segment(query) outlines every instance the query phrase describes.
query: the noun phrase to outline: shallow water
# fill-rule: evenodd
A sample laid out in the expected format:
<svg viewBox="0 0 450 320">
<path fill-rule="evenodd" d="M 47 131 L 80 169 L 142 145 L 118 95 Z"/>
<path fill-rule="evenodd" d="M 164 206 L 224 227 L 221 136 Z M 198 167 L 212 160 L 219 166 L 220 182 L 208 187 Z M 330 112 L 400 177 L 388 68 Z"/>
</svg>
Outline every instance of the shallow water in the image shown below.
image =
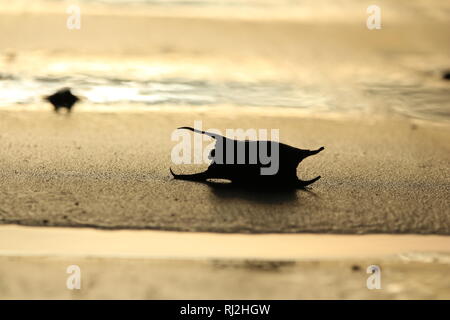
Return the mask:
<svg viewBox="0 0 450 320">
<path fill-rule="evenodd" d="M 326 99 L 319 96 L 315 97 L 290 83 L 274 82 L 241 83 L 237 82 L 217 82 L 206 80 L 202 81 L 186 78 L 170 78 L 159 80 L 138 80 L 134 79 L 98 77 L 94 75 L 73 75 L 65 77 L 39 76 L 28 78 L 22 78 L 9 74 L 0 75 L 0 106 L 9 106 L 13 104 L 27 104 L 40 103 L 44 96 L 60 88 L 62 83 L 69 87 L 76 88 L 76 93 L 84 97 L 92 105 L 132 104 L 139 105 L 172 105 L 195 106 L 232 105 L 243 106 L 255 106 L 262 107 L 266 106 L 307 108 L 314 104 L 316 108 L 326 108 Z"/>
<path fill-rule="evenodd" d="M 98 106 L 107 106 L 112 107 L 126 105 L 132 108 L 140 108 L 144 106 L 203 106 L 210 107 L 227 105 L 242 107 L 283 107 L 296 108 L 313 113 L 354 113 L 375 114 L 380 112 L 387 113 L 394 113 L 413 118 L 440 121 L 450 121 L 450 87 L 428 86 L 420 83 L 406 84 L 395 82 L 364 82 L 350 88 L 335 89 L 325 94 L 323 88 L 311 86 L 307 87 L 294 83 L 271 80 L 252 82 L 200 80 L 185 78 L 166 78 L 151 80 L 143 80 L 131 78 L 102 77 L 86 74 L 78 74 L 66 76 L 35 76 L 23 77 L 12 74 L 0 74 L 0 107 L 10 107 L 14 105 L 42 105 L 42 97 L 60 89 L 62 85 L 75 88 L 74 93 L 83 97 L 85 103 L 92 111 Z M 348 97 L 355 97 L 354 103 L 348 103 Z M 380 101 L 384 101 L 384 106 L 376 105 Z"/>
<path fill-rule="evenodd" d="M 10 6 L 0 4 L 0 14 L 13 8 L 18 12 L 34 12 L 38 20 L 13 20 L 0 35 L 7 44 L 0 51 L 0 107 L 29 106 L 48 109 L 41 98 L 63 87 L 72 87 L 75 94 L 82 96 L 84 106 L 93 112 L 100 107 L 126 106 L 139 109 L 146 106 L 193 106 L 212 107 L 218 106 L 295 108 L 315 115 L 326 114 L 399 115 L 410 118 L 447 122 L 450 118 L 450 81 L 442 80 L 442 72 L 450 68 L 450 56 L 448 40 L 450 5 L 439 1 L 379 1 L 383 14 L 383 29 L 369 32 L 365 25 L 366 7 L 358 1 L 348 0 L 338 2 L 315 1 L 236 0 L 230 2 L 203 0 L 190 1 L 128 0 L 87 0 L 79 2 L 83 11 L 93 15 L 91 26 L 107 29 L 94 34 L 83 29 L 69 33 L 63 30 L 43 25 L 39 19 L 43 12 L 59 13 L 65 20 L 64 2 L 40 0 L 30 5 L 20 0 L 14 0 Z M 181 19 L 180 15 L 208 19 L 207 23 Z M 171 18 L 152 24 L 147 22 L 160 15 Z M 253 26 L 236 22 L 243 18 L 255 20 Z M 101 38 L 115 31 L 115 37 L 103 42 Z M 160 37 L 146 30 L 157 26 Z M 109 21 L 97 19 L 99 14 L 109 17 Z M 280 18 L 288 20 L 290 24 L 275 22 Z M 10 39 L 8 29 L 17 33 Z M 121 12 L 130 15 L 124 21 Z M 136 24 L 127 29 L 128 21 Z M 144 19 L 136 18 L 139 14 L 145 15 Z M 118 25 L 120 29 L 108 30 Z M 64 40 L 69 37 L 74 44 Z M 125 2 L 133 5 L 122 7 Z M 189 34 L 183 35 L 185 27 Z M 173 11 L 181 6 L 183 10 Z"/>
</svg>

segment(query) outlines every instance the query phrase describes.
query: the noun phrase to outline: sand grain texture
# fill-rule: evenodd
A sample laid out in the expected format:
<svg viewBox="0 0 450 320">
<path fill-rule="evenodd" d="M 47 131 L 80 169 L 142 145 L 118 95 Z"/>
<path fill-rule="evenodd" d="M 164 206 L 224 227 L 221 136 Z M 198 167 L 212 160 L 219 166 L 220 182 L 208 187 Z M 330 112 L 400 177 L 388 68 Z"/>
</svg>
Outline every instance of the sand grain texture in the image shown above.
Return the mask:
<svg viewBox="0 0 450 320">
<path fill-rule="evenodd" d="M 77 113 L 69 117 L 40 112 L 1 112 L 0 161 L 1 196 L 0 223 L 9 224 L 67 226 L 90 226 L 104 228 L 143 228 L 167 230 L 264 233 L 271 232 L 390 233 L 450 234 L 450 226 L 448 161 L 450 153 L 448 141 L 450 130 L 444 126 L 412 125 L 406 120 L 373 121 L 308 119 L 281 111 L 279 116 L 217 110 L 216 116 L 207 115 L 200 111 L 178 112 L 114 113 Z M 306 160 L 299 165 L 298 175 L 306 180 L 320 174 L 323 178 L 315 183 L 310 191 L 298 191 L 274 194 L 263 194 L 249 190 L 237 189 L 230 185 L 215 185 L 173 180 L 168 172 L 171 165 L 178 172 L 194 172 L 205 169 L 206 165 L 172 165 L 170 157 L 171 149 L 176 143 L 169 139 L 174 128 L 185 125 L 193 125 L 194 120 L 203 120 L 203 128 L 280 128 L 281 141 L 302 148 L 316 148 L 323 145 L 326 149 L 320 154 Z"/>
</svg>

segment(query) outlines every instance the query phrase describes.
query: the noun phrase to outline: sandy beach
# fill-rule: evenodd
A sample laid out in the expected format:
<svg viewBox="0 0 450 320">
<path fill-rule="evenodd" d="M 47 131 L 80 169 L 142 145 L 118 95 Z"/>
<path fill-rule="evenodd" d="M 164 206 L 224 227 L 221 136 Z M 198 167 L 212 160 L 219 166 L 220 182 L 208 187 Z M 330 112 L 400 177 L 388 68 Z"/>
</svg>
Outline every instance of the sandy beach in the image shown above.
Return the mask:
<svg viewBox="0 0 450 320">
<path fill-rule="evenodd" d="M 446 142 L 450 130 L 445 126 L 401 119 L 375 120 L 307 118 L 290 110 L 288 117 L 276 109 L 262 116 L 260 110 L 228 112 L 218 108 L 214 117 L 201 110 L 185 112 L 178 110 L 167 111 L 78 113 L 57 116 L 45 111 L 18 112 L 2 110 L 0 145 L 4 152 L 0 161 L 2 186 L 1 190 L 0 223 L 37 226 L 17 233 L 2 229 L 0 296 L 4 299 L 182 299 L 447 299 L 450 294 L 444 280 L 448 272 L 449 196 L 447 168 L 450 151 Z M 327 149 L 321 154 L 299 165 L 298 175 L 306 180 L 319 174 L 323 177 L 310 190 L 260 195 L 257 191 L 236 189 L 226 183 L 217 185 L 173 180 L 168 171 L 170 166 L 181 172 L 193 172 L 204 169 L 204 165 L 172 165 L 169 153 L 174 143 L 169 137 L 174 128 L 202 118 L 205 127 L 225 128 L 230 125 L 246 128 L 256 123 L 264 129 L 283 125 L 280 141 L 312 148 L 323 144 Z M 221 234 L 242 233 L 254 238 L 256 233 L 271 233 L 273 237 L 264 242 L 255 238 L 215 240 L 207 234 L 197 240 L 181 234 L 140 237 L 135 231 L 122 236 L 114 231 L 102 240 L 101 235 L 61 231 L 36 233 L 38 226 L 90 227 L 105 229 L 144 229 L 217 232 Z M 387 239 L 383 242 L 371 238 L 326 239 L 321 233 L 355 234 L 374 233 L 442 234 L 444 239 Z M 78 292 L 65 289 L 66 267 L 73 264 L 83 269 L 83 289 Z M 380 265 L 383 271 L 383 290 L 368 290 L 365 286 L 367 265 Z M 280 233 L 316 233 L 315 239 L 277 238 Z M 281 250 L 288 245 L 292 250 Z"/>
<path fill-rule="evenodd" d="M 394 259 L 364 259 L 325 261 L 309 261 L 297 262 L 293 261 L 223 260 L 131 259 L 107 258 L 23 257 L 10 257 L 0 256 L 1 291 L 2 299 L 246 299 L 449 299 L 448 285 L 443 280 L 448 274 L 449 264 L 413 262 L 408 263 Z M 364 269 L 374 262 L 382 266 L 384 287 L 380 290 L 368 290 L 365 284 L 368 276 Z M 74 263 L 82 268 L 83 281 L 81 290 L 68 291 L 65 285 L 67 278 L 66 268 Z M 360 268 L 355 271 L 351 270 L 355 265 Z"/>
<path fill-rule="evenodd" d="M 81 30 L 68 30 L 66 2 L 39 0 L 30 5 L 21 0 L 13 0 L 9 6 L 0 6 L 0 249 L 0 299 L 448 299 L 450 215 L 450 89 L 442 74 L 450 67 L 448 5 L 433 0 L 431 5 L 420 1 L 382 2 L 382 29 L 366 29 L 366 4 L 348 0 L 330 6 L 326 1 L 291 3 L 241 1 L 241 11 L 226 4 L 169 4 L 165 7 L 153 2 L 128 5 L 82 1 Z M 296 174 L 303 180 L 321 176 L 309 189 L 265 193 L 219 181 L 203 183 L 174 180 L 168 168 L 182 174 L 203 171 L 208 165 L 176 165 L 171 158 L 173 131 L 182 126 L 191 126 L 201 120 L 204 129 L 279 129 L 280 142 L 304 149 L 326 149 L 301 163 Z M 54 113 L 42 97 L 67 86 L 83 99 L 70 115 Z M 72 291 L 65 287 L 67 265 L 81 265 L 83 289 Z M 383 281 L 382 290 L 368 290 L 366 268 L 373 264 L 381 266 Z"/>
<path fill-rule="evenodd" d="M 446 236 L 402 235 L 352 235 L 274 234 L 256 235 L 124 230 L 118 231 L 78 228 L 0 226 L 0 294 L 3 299 L 25 298 L 30 299 L 255 299 L 448 299 L 450 291 L 445 279 L 450 263 L 450 240 Z M 69 291 L 65 286 L 67 276 L 66 270 L 72 264 L 81 268 L 81 290 Z M 380 266 L 382 272 L 381 290 L 369 290 L 365 284 L 369 275 L 366 269 L 372 265 Z"/>
<path fill-rule="evenodd" d="M 450 132 L 448 127 L 413 124 L 408 121 L 321 120 L 298 117 L 267 116 L 236 111 L 231 113 L 216 111 L 216 116 L 194 111 L 160 112 L 135 113 L 77 113 L 67 117 L 63 115 L 59 117 L 49 112 L 2 112 L 0 121 L 3 132 L 0 139 L 1 148 L 5 151 L 0 161 L 2 186 L 1 222 L 30 225 L 89 226 L 104 228 L 143 228 L 186 231 L 241 232 L 259 233 L 264 232 L 400 233 L 445 234 L 450 233 L 448 162 L 450 151 L 446 138 Z M 170 140 L 171 133 L 177 127 L 191 125 L 200 118 L 205 128 L 219 128 L 238 127 L 281 128 L 280 141 L 304 148 L 326 147 L 324 152 L 301 163 L 297 174 L 305 180 L 321 174 L 321 179 L 308 191 L 297 190 L 264 195 L 248 190 L 238 190 L 229 184 L 210 184 L 173 180 L 169 172 L 171 166 L 180 172 L 196 172 L 204 169 L 206 165 L 173 165 L 170 158 L 171 149 L 177 143 Z"/>
</svg>

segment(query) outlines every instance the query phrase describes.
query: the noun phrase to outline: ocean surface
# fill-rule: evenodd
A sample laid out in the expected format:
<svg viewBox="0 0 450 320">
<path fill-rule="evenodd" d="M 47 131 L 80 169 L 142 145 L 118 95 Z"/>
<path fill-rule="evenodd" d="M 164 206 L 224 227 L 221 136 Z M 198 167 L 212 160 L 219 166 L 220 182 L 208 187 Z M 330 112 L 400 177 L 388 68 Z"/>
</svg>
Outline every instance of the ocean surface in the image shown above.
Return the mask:
<svg viewBox="0 0 450 320">
<path fill-rule="evenodd" d="M 311 88 L 305 89 L 298 85 L 287 82 L 268 81 L 255 83 L 239 82 L 200 81 L 187 78 L 167 78 L 159 80 L 137 80 L 130 78 L 118 78 L 98 77 L 86 74 L 79 74 L 62 77 L 47 75 L 25 76 L 0 73 L 0 107 L 10 107 L 14 105 L 42 105 L 42 98 L 61 88 L 62 85 L 73 88 L 75 93 L 83 98 L 93 109 L 97 106 L 114 106 L 125 105 L 138 108 L 148 106 L 203 106 L 226 105 L 248 107 L 284 107 L 299 108 L 316 112 L 361 112 L 368 113 L 377 107 L 366 101 L 386 101 L 385 105 L 391 110 L 409 117 L 434 120 L 450 120 L 450 88 L 440 88 L 426 87 L 420 84 L 376 83 L 372 82 L 358 84 L 349 95 L 354 95 L 356 90 L 366 96 L 359 105 L 357 100 L 350 104 L 343 99 L 341 104 L 336 99 L 336 92 L 325 95 L 318 87 L 316 91 Z M 344 96 L 346 92 L 338 92 Z"/>
<path fill-rule="evenodd" d="M 352 0 L 332 1 L 258 0 L 237 0 L 225 1 L 203 0 L 123 0 L 39 1 L 33 2 L 18 0 L 8 1 L 0 0 L 0 13 L 58 12 L 58 6 L 76 4 L 87 11 L 98 15 L 98 5 L 105 11 L 126 7 L 138 8 L 138 13 L 144 12 L 148 15 L 175 17 L 183 16 L 207 18 L 220 24 L 227 20 L 246 19 L 267 21 L 284 19 L 303 25 L 322 27 L 329 24 L 331 30 L 337 30 L 335 35 L 328 33 L 324 42 L 347 36 L 338 26 L 355 24 L 355 29 L 359 28 L 355 37 L 355 50 L 347 49 L 352 54 L 356 51 L 354 59 L 346 53 L 345 62 L 337 56 L 334 62 L 332 44 L 324 48 L 308 39 L 314 46 L 309 56 L 293 54 L 290 45 L 266 48 L 257 43 L 254 48 L 245 53 L 245 61 L 257 61 L 256 66 L 238 62 L 226 64 L 222 72 L 228 76 L 219 77 L 221 62 L 234 60 L 231 51 L 211 54 L 207 57 L 208 63 L 203 64 L 201 57 L 192 62 L 192 52 L 186 55 L 188 62 L 183 62 L 183 51 L 178 52 L 173 62 L 162 53 L 164 62 L 153 61 L 149 63 L 128 59 L 124 54 L 118 59 L 101 59 L 105 54 L 99 54 L 97 59 L 81 58 L 75 53 L 53 59 L 56 50 L 16 48 L 14 43 L 0 48 L 0 107 L 29 106 L 44 107 L 43 97 L 63 87 L 70 87 L 83 98 L 83 104 L 94 110 L 100 106 L 139 108 L 150 106 L 214 107 L 219 106 L 296 108 L 315 113 L 394 113 L 408 117 L 445 122 L 450 120 L 450 82 L 441 77 L 450 67 L 450 53 L 442 43 L 436 43 L 436 49 L 428 43 L 419 43 L 435 30 L 448 35 L 449 30 L 442 30 L 450 21 L 450 4 L 443 1 L 399 1 L 395 3 L 379 1 L 388 23 L 383 24 L 384 30 L 370 32 L 391 32 L 389 24 L 394 22 L 402 26 L 401 30 L 385 38 L 386 43 L 380 45 L 373 40 L 368 44 L 377 50 L 364 52 L 362 33 L 367 15 L 365 9 L 371 3 Z M 407 34 L 410 23 L 412 33 L 422 30 L 421 24 L 429 28 L 407 47 L 397 47 L 395 38 Z M 287 35 L 285 30 L 280 28 L 279 38 L 293 37 L 292 42 L 297 41 L 294 33 Z M 242 39 L 235 44 L 237 51 L 241 47 L 252 47 Z M 123 12 L 130 15 L 129 20 L 137 13 L 135 9 Z M 16 30 L 15 26 L 4 24 L 0 25 L 5 29 Z M 295 49 L 308 51 L 308 43 Z M 176 47 L 182 40 L 173 40 Z M 282 66 L 283 59 L 290 62 Z M 122 47 L 119 39 L 116 47 Z M 341 48 L 336 51 L 343 56 Z"/>
</svg>

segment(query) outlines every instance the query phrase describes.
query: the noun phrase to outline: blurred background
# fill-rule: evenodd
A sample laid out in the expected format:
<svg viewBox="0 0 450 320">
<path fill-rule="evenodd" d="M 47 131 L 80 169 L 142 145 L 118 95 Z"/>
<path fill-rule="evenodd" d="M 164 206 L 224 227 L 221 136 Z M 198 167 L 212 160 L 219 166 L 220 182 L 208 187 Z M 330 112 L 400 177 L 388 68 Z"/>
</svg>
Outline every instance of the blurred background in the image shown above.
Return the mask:
<svg viewBox="0 0 450 320">
<path fill-rule="evenodd" d="M 74 1 L 52 0 L 0 0 L 0 108 L 49 109 L 41 97 L 63 86 L 72 87 L 75 93 L 86 99 L 79 109 L 89 111 L 179 107 L 183 108 L 220 106 L 294 108 L 309 114 L 326 114 L 397 115 L 442 122 L 448 121 L 450 114 L 450 94 L 448 82 L 441 77 L 450 67 L 450 45 L 448 32 L 450 25 L 450 3 L 445 1 L 369 1 L 347 0 L 332 1 L 260 0 L 236 0 L 224 1 L 202 0 L 96 0 Z M 370 15 L 366 10 L 371 4 L 381 8 L 381 29 L 369 30 L 365 24 Z M 80 29 L 69 29 L 66 22 L 74 13 L 71 6 L 80 8 Z"/>
</svg>

